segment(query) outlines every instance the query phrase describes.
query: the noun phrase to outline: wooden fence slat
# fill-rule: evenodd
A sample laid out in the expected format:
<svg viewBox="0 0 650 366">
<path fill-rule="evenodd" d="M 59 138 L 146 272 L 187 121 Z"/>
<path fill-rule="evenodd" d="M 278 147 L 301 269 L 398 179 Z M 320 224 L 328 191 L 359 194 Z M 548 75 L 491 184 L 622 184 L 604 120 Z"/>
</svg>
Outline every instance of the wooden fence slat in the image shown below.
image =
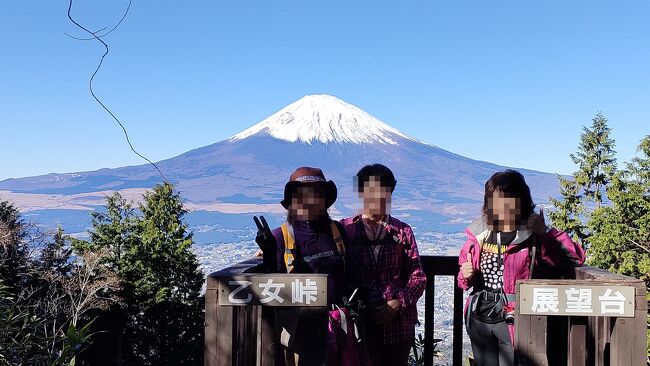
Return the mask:
<svg viewBox="0 0 650 366">
<path fill-rule="evenodd" d="M 587 358 L 587 317 L 569 317 L 569 335 L 567 343 L 568 353 L 567 357 L 569 366 L 584 366 Z"/>
<path fill-rule="evenodd" d="M 596 323 L 596 347 L 597 345 L 596 354 L 596 365 L 604 366 L 609 364 L 609 337 L 610 335 L 609 318 L 603 317 L 598 317 Z"/>
<path fill-rule="evenodd" d="M 611 343 L 611 356 L 610 360 L 612 365 L 634 365 L 633 359 L 634 339 L 634 324 L 633 319 L 625 318 L 616 318 L 612 332 Z"/>
<path fill-rule="evenodd" d="M 218 366 L 233 365 L 233 349 L 234 345 L 233 338 L 233 307 L 223 306 L 216 306 L 217 329 L 218 333 L 216 345 L 217 357 L 216 361 Z"/>
<path fill-rule="evenodd" d="M 632 342 L 633 342 L 632 352 L 634 356 L 632 360 L 632 365 L 642 365 L 646 362 L 648 350 L 647 345 L 647 316 L 648 312 L 647 307 L 647 299 L 644 303 L 646 304 L 645 309 L 638 309 L 634 312 L 637 314 L 633 320 L 634 328 L 632 331 L 635 337 Z"/>
<path fill-rule="evenodd" d="M 433 275 L 427 275 L 427 284 L 424 295 L 425 297 L 425 309 L 424 332 L 425 332 L 424 339 L 424 349 L 423 354 L 425 366 L 433 366 L 433 358 L 434 318 L 434 312 L 435 276 Z"/>
<path fill-rule="evenodd" d="M 463 343 L 463 311 L 464 307 L 463 300 L 463 291 L 455 285 L 454 288 L 454 298 L 453 321 L 453 361 L 452 365 L 462 365 Z"/>
<path fill-rule="evenodd" d="M 567 363 L 568 357 L 569 347 L 567 347 L 569 339 L 569 317 L 550 316 L 546 318 L 546 357 L 548 365 L 558 365 Z M 552 353 L 547 351 L 552 350 Z"/>
<path fill-rule="evenodd" d="M 529 354 L 536 366 L 548 366 L 548 361 L 546 353 L 547 349 L 546 337 L 547 329 L 547 316 L 531 316 L 530 340 L 529 343 Z"/>
<path fill-rule="evenodd" d="M 275 309 L 271 307 L 258 306 L 258 325 L 257 332 L 259 341 L 257 345 L 257 355 L 256 366 L 273 366 L 280 363 L 276 359 L 277 345 L 274 332 L 275 326 Z"/>
<path fill-rule="evenodd" d="M 517 327 L 515 335 L 515 365 L 530 365 L 530 352 L 529 348 L 530 344 L 531 315 L 522 315 L 517 312 L 515 316 L 515 323 Z"/>
<path fill-rule="evenodd" d="M 531 315 L 527 315 L 521 314 L 518 308 L 515 312 L 515 323 L 516 329 L 514 337 L 515 365 L 530 365 L 532 361 L 530 357 L 530 347 L 531 339 L 530 335 L 531 329 Z M 520 281 L 516 285 L 515 290 L 516 300 L 518 304 L 522 302 L 521 294 Z"/>
<path fill-rule="evenodd" d="M 213 346 L 217 343 L 218 334 L 217 319 L 218 290 L 213 288 L 207 288 L 205 295 L 205 318 L 204 341 L 205 352 L 204 353 L 204 366 L 218 366 L 217 359 L 217 348 Z"/>
</svg>

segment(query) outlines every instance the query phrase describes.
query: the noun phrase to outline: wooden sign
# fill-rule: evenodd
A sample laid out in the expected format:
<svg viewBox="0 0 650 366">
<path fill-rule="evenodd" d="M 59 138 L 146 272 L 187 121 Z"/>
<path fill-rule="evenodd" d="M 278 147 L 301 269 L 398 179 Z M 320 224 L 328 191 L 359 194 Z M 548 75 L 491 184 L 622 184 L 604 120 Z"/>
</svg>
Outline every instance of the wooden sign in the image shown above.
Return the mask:
<svg viewBox="0 0 650 366">
<path fill-rule="evenodd" d="M 320 274 L 303 274 L 299 275 L 283 274 L 244 274 L 235 276 L 219 278 L 219 305 L 243 306 L 248 305 L 279 306 L 295 306 L 322 307 L 327 306 L 327 276 Z"/>
<path fill-rule="evenodd" d="M 581 284 L 571 285 L 543 285 L 520 283 L 520 287 L 518 307 L 521 314 L 536 315 L 584 316 L 629 317 L 634 317 L 635 303 L 635 288 L 630 286 L 605 285 L 601 286 L 594 286 Z"/>
</svg>

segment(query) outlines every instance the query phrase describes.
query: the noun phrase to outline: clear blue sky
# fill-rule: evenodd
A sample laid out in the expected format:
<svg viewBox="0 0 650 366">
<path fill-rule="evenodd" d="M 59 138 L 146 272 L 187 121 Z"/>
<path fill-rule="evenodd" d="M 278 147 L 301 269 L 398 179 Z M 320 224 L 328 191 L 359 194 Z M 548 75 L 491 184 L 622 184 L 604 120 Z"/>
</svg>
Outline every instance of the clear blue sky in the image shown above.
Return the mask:
<svg viewBox="0 0 650 366">
<path fill-rule="evenodd" d="M 581 129 L 599 109 L 609 118 L 621 160 L 630 159 L 640 138 L 650 133 L 650 2 L 646 1 L 313 1 L 135 1 L 122 26 L 105 38 L 112 50 L 95 82 L 96 91 L 128 127 L 136 148 L 155 161 L 227 138 L 306 94 L 328 93 L 356 105 L 410 135 L 462 155 L 501 164 L 564 173 L 575 170 L 567 154 L 575 150 Z M 144 163 L 127 147 L 120 129 L 90 97 L 86 83 L 103 50 L 96 42 L 71 40 L 63 32 L 85 36 L 66 19 L 67 0 L 0 1 L 0 121 L 3 150 L 13 152 L 0 159 L 0 179 L 57 172 L 69 172 Z M 128 1 L 75 0 L 73 12 L 79 22 L 94 29 L 115 25 Z"/>
</svg>

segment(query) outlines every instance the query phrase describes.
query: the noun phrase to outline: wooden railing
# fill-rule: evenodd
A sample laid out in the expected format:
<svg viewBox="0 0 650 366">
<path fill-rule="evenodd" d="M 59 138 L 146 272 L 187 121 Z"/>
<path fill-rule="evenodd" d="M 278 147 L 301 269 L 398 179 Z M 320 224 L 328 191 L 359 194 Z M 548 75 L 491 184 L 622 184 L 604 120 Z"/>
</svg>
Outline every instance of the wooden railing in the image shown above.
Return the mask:
<svg viewBox="0 0 650 366">
<path fill-rule="evenodd" d="M 237 306 L 219 306 L 220 280 L 238 275 L 260 272 L 261 259 L 252 259 L 214 273 L 208 276 L 205 300 L 206 307 L 205 352 L 205 365 L 214 366 L 239 366 L 250 365 L 263 366 L 282 365 L 278 345 L 279 333 L 275 326 L 275 308 L 261 305 Z M 433 365 L 433 337 L 435 292 L 434 294 L 435 276 L 455 276 L 458 270 L 458 257 L 422 256 L 421 259 L 427 279 L 427 287 L 425 291 L 424 348 L 425 366 Z M 454 286 L 453 339 L 453 365 L 460 365 L 462 360 L 462 332 L 463 327 L 462 306 L 462 290 Z M 297 278 L 306 277 L 309 275 L 291 274 Z M 326 307 L 320 310 L 326 315 Z"/>
<path fill-rule="evenodd" d="M 458 256 L 422 256 L 421 259 L 424 271 L 427 278 L 427 285 L 424 296 L 425 300 L 424 339 L 424 362 L 425 366 L 432 366 L 434 361 L 433 348 L 434 331 L 435 293 L 435 276 L 452 276 L 455 278 L 459 271 L 458 260 Z M 458 287 L 454 278 L 453 305 L 453 332 L 452 338 L 453 342 L 452 361 L 453 365 L 462 365 L 463 344 L 462 340 L 463 330 L 463 290 Z"/>
<path fill-rule="evenodd" d="M 595 317 L 567 317 L 540 315 L 523 315 L 517 310 L 515 322 L 517 331 L 515 336 L 517 363 L 524 365 L 644 365 L 646 356 L 646 323 L 647 305 L 645 285 L 642 281 L 586 266 L 569 271 L 562 280 L 528 280 L 519 283 L 540 284 L 572 284 L 588 282 L 593 285 L 618 285 L 635 287 L 635 318 Z M 252 365 L 261 366 L 282 365 L 279 344 L 279 331 L 275 326 L 275 308 L 261 305 L 235 306 L 219 306 L 220 280 L 242 274 L 260 273 L 261 259 L 251 259 L 208 276 L 206 293 L 205 366 L 239 366 Z M 435 300 L 435 276 L 456 276 L 458 269 L 458 258 L 450 256 L 422 256 L 421 260 L 428 280 L 424 296 L 425 303 L 424 326 L 424 353 L 425 365 L 432 366 L 434 362 L 433 348 Z M 453 338 L 452 365 L 463 365 L 463 293 L 454 280 L 453 303 Z M 323 307 L 314 310 L 327 314 L 327 309 Z M 297 279 L 310 275 L 290 274 Z"/>
</svg>

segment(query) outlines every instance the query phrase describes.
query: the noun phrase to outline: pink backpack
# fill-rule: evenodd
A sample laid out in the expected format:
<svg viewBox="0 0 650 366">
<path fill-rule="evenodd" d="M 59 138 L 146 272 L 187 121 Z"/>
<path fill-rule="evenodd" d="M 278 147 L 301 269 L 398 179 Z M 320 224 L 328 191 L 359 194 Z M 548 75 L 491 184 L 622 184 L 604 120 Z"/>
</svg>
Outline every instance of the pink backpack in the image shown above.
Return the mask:
<svg viewBox="0 0 650 366">
<path fill-rule="evenodd" d="M 339 308 L 337 305 L 336 309 L 329 311 L 328 338 L 328 366 L 362 366 L 361 345 L 357 326 L 351 317 L 350 309 L 343 307 Z"/>
</svg>

